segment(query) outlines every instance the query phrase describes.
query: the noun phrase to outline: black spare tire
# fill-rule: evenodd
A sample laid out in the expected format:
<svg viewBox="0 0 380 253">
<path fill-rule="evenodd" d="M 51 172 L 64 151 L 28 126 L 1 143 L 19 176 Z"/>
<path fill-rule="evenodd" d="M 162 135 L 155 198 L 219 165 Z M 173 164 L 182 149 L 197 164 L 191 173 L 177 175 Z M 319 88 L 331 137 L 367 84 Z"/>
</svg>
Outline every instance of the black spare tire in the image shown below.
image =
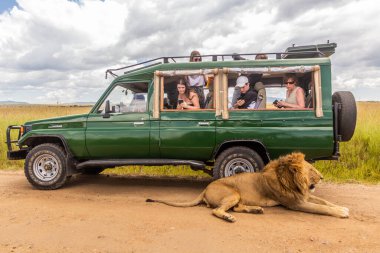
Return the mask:
<svg viewBox="0 0 380 253">
<path fill-rule="evenodd" d="M 355 99 L 352 93 L 348 91 L 338 91 L 333 94 L 332 98 L 332 102 L 333 106 L 336 103 L 342 105 L 338 107 L 337 124 L 338 135 L 340 135 L 343 142 L 348 141 L 351 139 L 354 133 L 356 125 L 357 112 L 356 103 Z M 335 109 L 334 112 L 335 114 Z"/>
</svg>

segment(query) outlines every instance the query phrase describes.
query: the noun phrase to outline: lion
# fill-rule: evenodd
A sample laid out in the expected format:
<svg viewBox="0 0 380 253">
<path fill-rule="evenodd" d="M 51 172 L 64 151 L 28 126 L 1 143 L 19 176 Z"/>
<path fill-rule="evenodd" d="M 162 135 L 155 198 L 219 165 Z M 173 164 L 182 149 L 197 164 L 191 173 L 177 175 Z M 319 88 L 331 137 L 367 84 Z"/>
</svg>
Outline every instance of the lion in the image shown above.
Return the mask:
<svg viewBox="0 0 380 253">
<path fill-rule="evenodd" d="M 268 163 L 260 173 L 243 173 L 228 177 L 219 179 L 210 183 L 202 193 L 197 198 L 192 201 L 181 203 L 159 200 L 147 199 L 146 202 L 156 202 L 177 207 L 191 207 L 204 203 L 209 207 L 215 208 L 211 212 L 215 216 L 230 222 L 235 222 L 236 218 L 226 211 L 231 209 L 236 212 L 245 212 L 249 213 L 262 214 L 264 211 L 263 207 L 270 207 L 280 205 L 292 210 L 324 215 L 328 215 L 341 218 L 349 218 L 349 209 L 345 207 L 339 206 L 311 194 L 315 190 L 315 186 L 323 177 L 321 173 L 309 163 L 305 159 L 304 153 L 295 152 L 279 158 Z"/>
</svg>

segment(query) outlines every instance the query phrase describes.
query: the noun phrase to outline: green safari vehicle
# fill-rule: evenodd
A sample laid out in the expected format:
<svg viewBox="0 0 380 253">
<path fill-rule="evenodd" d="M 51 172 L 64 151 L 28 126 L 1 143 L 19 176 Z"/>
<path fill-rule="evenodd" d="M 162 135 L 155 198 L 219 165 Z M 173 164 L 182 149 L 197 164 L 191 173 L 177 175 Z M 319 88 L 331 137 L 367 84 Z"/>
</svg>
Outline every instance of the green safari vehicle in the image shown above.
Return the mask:
<svg viewBox="0 0 380 253">
<path fill-rule="evenodd" d="M 329 43 L 310 46 L 290 47 L 283 53 L 265 53 L 261 59 L 254 59 L 257 54 L 201 55 L 202 61 L 189 62 L 189 57 L 163 57 L 121 68 L 107 70 L 106 75 L 113 75 L 114 79 L 89 113 L 27 122 L 20 126 L 8 126 L 7 133 L 8 159 L 25 159 L 25 175 L 29 182 L 38 189 L 56 189 L 62 187 L 70 176 L 77 173 L 97 174 L 108 168 L 127 165 L 188 165 L 195 170 L 202 170 L 217 178 L 230 176 L 242 172 L 258 172 L 272 159 L 294 151 L 303 152 L 309 161 L 339 159 L 339 142 L 351 140 L 356 124 L 356 102 L 351 92 L 343 91 L 332 93 L 330 56 L 335 52 L 336 43 Z M 205 84 L 201 89 L 205 98 L 205 105 L 198 109 L 179 110 L 178 90 L 177 85 L 188 77 L 198 75 L 204 78 Z M 285 100 L 286 92 L 284 77 L 291 73 L 295 75 L 305 95 L 305 108 L 279 108 L 275 106 L 277 100 Z M 237 78 L 242 75 L 248 77 L 250 88 L 256 96 L 251 106 L 244 109 L 234 109 Z"/>
</svg>

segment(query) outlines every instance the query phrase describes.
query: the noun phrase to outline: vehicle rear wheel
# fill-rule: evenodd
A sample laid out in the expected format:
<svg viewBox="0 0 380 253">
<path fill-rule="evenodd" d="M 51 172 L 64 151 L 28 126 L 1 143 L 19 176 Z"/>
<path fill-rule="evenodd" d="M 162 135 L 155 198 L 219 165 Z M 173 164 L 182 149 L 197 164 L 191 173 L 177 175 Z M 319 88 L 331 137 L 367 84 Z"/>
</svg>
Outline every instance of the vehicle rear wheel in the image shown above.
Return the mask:
<svg viewBox="0 0 380 253">
<path fill-rule="evenodd" d="M 67 170 L 65 154 L 62 148 L 55 144 L 48 143 L 46 144 L 42 144 L 35 147 L 29 152 L 25 160 L 25 164 L 24 169 L 25 175 L 28 180 L 35 188 L 43 190 L 50 190 L 57 189 L 61 187 L 65 184 L 68 179 L 68 170 Z"/>
<path fill-rule="evenodd" d="M 341 141 L 349 141 L 353 136 L 356 125 L 357 112 L 356 103 L 355 99 L 352 93 L 348 91 L 339 91 L 334 93 L 332 97 L 333 106 L 335 102 L 341 104 L 341 107 L 338 113 L 338 118 L 337 116 L 338 122 L 338 133 L 341 137 Z"/>
<path fill-rule="evenodd" d="M 82 174 L 89 175 L 97 175 L 101 173 L 101 172 L 105 170 L 105 168 L 97 167 L 92 167 L 94 168 L 88 167 L 90 168 L 85 168 L 82 170 Z"/>
<path fill-rule="evenodd" d="M 263 160 L 259 154 L 255 151 L 246 147 L 241 146 L 229 148 L 225 150 L 217 157 L 213 171 L 213 175 L 214 179 L 231 176 L 237 174 L 245 172 L 257 172 L 262 170 L 264 166 Z"/>
</svg>

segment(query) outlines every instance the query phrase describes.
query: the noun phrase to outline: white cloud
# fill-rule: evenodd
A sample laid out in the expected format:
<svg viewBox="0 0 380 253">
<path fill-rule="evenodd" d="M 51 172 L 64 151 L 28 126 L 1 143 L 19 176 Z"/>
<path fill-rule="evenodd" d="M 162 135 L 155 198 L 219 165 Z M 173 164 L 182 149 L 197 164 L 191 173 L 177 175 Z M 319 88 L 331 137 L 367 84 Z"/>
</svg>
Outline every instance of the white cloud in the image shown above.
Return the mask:
<svg viewBox="0 0 380 253">
<path fill-rule="evenodd" d="M 380 43 L 380 20 L 377 16 L 380 5 L 377 1 L 366 0 L 360 1 L 327 0 L 313 1 L 290 0 L 285 2 L 259 0 L 255 1 L 241 0 L 204 1 L 198 0 L 179 1 L 173 0 L 143 0 L 139 1 L 107 0 L 103 1 L 93 0 L 70 1 L 64 0 L 17 0 L 19 7 L 14 7 L 11 11 L 0 14 L 0 74 L 2 78 L 0 85 L 0 100 L 13 99 L 32 102 L 38 97 L 40 102 L 54 102 L 95 101 L 110 80 L 104 80 L 104 73 L 106 69 L 160 56 L 177 55 L 186 55 L 195 48 L 205 54 L 220 53 L 245 53 L 282 51 L 293 43 L 298 45 L 323 43 L 328 40 L 339 43 L 335 53 L 332 57 L 334 90 L 352 90 L 357 93 L 359 87 L 380 88 L 380 55 L 377 48 Z M 374 94 L 360 92 L 360 99 L 374 98 Z M 380 100 L 380 93 L 375 99 Z"/>
</svg>

